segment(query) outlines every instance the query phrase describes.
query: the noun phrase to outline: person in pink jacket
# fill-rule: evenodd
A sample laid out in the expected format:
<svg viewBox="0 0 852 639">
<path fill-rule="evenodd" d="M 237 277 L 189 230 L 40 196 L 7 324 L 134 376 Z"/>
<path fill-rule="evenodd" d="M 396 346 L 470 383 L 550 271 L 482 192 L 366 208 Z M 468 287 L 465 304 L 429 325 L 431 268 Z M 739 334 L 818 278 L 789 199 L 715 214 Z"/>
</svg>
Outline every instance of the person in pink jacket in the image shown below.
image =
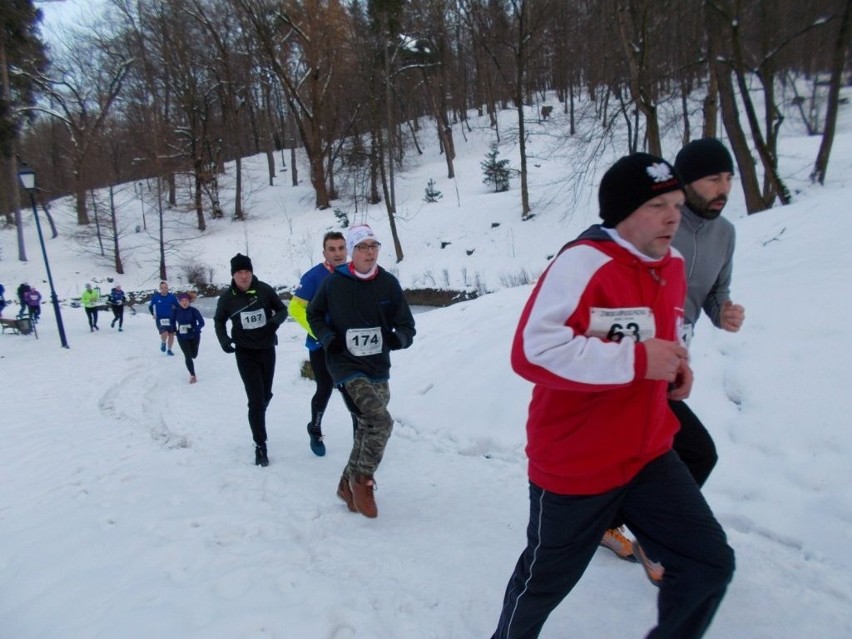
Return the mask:
<svg viewBox="0 0 852 639">
<path fill-rule="evenodd" d="M 670 247 L 685 199 L 682 183 L 668 161 L 640 152 L 620 159 L 604 175 L 598 192 L 602 225 L 594 225 L 561 250 L 537 283 L 523 311 L 513 341 L 511 357 L 514 371 L 534 384 L 526 425 L 530 505 L 527 544 L 509 581 L 494 639 L 536 638 L 548 616 L 581 578 L 613 516 L 619 512 L 641 543 L 666 566 L 658 598 L 658 624 L 647 637 L 687 639 L 704 635 L 721 601 L 734 572 L 734 556 L 723 532 L 681 459 L 671 450 L 678 423 L 666 400 L 686 398 L 693 382 L 686 349 L 680 341 L 686 286 L 683 258 Z"/>
</svg>

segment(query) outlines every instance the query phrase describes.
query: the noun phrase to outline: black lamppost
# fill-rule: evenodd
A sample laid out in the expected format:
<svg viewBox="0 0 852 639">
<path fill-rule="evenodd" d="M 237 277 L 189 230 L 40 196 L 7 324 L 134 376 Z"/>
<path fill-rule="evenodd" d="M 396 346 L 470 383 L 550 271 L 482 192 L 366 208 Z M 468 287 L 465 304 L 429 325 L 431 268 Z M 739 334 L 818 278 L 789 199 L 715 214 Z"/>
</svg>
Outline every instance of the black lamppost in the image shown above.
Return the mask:
<svg viewBox="0 0 852 639">
<path fill-rule="evenodd" d="M 35 172 L 30 168 L 23 164 L 18 172 L 18 176 L 22 186 L 28 192 L 31 202 L 42 252 L 45 264 L 50 290 L 51 299 L 54 310 L 62 348 L 69 348 L 66 337 L 62 320 L 58 298 L 54 286 L 45 245 L 34 196 L 35 184 Z"/>
</svg>

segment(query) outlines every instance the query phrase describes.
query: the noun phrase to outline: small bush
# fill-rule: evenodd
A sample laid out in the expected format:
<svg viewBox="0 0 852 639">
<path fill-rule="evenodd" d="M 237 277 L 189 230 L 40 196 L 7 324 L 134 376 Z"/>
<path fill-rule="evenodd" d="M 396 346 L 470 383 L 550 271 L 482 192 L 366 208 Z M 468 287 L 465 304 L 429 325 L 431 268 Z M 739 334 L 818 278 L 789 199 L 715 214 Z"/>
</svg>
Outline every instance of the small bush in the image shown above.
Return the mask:
<svg viewBox="0 0 852 639">
<path fill-rule="evenodd" d="M 210 281 L 208 278 L 212 270 L 208 267 L 204 265 L 196 263 L 190 263 L 184 267 L 184 273 L 186 281 L 193 285 L 198 289 L 203 289 L 207 287 Z"/>
</svg>

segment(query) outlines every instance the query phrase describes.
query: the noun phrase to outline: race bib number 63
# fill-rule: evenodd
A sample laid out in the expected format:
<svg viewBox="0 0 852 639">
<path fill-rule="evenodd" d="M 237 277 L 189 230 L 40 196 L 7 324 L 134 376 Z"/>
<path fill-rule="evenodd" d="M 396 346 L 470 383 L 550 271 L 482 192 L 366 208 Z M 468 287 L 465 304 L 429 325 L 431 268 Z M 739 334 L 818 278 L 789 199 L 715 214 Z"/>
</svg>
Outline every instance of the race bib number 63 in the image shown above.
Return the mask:
<svg viewBox="0 0 852 639">
<path fill-rule="evenodd" d="M 609 341 L 619 342 L 623 339 L 630 339 L 636 342 L 647 340 L 655 337 L 655 323 L 652 309 L 648 307 L 618 308 L 617 309 L 592 307 L 590 313 L 590 321 L 587 336 L 600 338 Z"/>
</svg>

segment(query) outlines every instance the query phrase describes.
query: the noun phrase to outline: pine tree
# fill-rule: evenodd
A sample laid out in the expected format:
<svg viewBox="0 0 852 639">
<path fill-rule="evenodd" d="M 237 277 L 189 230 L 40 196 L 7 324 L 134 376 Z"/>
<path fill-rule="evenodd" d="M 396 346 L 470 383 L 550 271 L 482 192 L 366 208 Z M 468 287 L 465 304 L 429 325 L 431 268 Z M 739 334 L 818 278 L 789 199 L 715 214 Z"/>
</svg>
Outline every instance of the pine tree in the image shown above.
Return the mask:
<svg viewBox="0 0 852 639">
<path fill-rule="evenodd" d="M 501 192 L 509 190 L 509 181 L 512 171 L 509 165 L 510 161 L 507 159 L 497 159 L 499 151 L 496 143 L 492 143 L 490 152 L 486 154 L 486 159 L 481 164 L 485 177 L 482 182 L 487 185 L 493 184 L 495 188 L 495 192 Z"/>
<path fill-rule="evenodd" d="M 334 209 L 334 214 L 337 219 L 341 225 L 344 229 L 349 227 L 349 220 L 348 216 L 346 212 L 340 209 Z"/>
<path fill-rule="evenodd" d="M 22 112 L 20 107 L 32 105 L 36 100 L 36 88 L 32 80 L 32 75 L 44 70 L 47 65 L 45 46 L 40 37 L 39 24 L 43 18 L 40 10 L 35 9 L 31 0 L 12 0 L 3 2 L 0 6 L 0 60 L 5 62 L 7 68 L 0 71 L 0 158 L 10 158 L 22 121 Z"/>
<path fill-rule="evenodd" d="M 437 189 L 434 179 L 430 178 L 425 189 L 424 201 L 428 203 L 434 203 L 443 197 L 442 192 Z"/>
</svg>

